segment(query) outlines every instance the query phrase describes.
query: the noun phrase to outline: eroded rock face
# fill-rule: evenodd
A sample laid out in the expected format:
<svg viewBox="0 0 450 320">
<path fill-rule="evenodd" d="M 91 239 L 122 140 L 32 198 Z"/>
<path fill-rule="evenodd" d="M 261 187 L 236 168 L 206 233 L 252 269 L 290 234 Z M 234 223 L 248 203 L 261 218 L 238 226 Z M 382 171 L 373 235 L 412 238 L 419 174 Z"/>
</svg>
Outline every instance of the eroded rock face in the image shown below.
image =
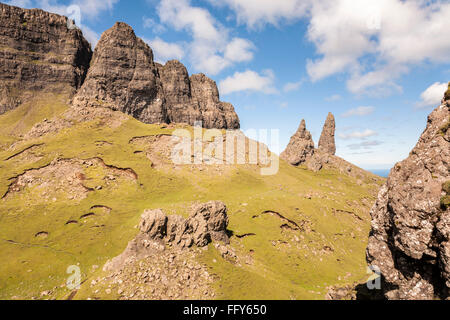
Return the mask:
<svg viewBox="0 0 450 320">
<path fill-rule="evenodd" d="M 232 105 L 220 102 L 218 90 L 215 82 L 204 75 L 194 75 L 190 77 L 184 65 L 175 60 L 167 62 L 164 66 L 154 62 L 151 48 L 136 36 L 132 28 L 124 23 L 116 23 L 112 28 L 104 32 L 95 50 L 91 66 L 84 84 L 75 97 L 74 104 L 78 106 L 105 106 L 131 115 L 137 119 L 146 123 L 186 123 L 193 126 L 196 121 L 202 121 L 205 128 L 231 129 L 239 129 L 239 120 Z"/>
<path fill-rule="evenodd" d="M 228 219 L 226 206 L 222 202 L 216 201 L 212 201 L 204 204 L 197 205 L 192 208 L 192 212 L 188 219 L 175 215 L 166 216 L 160 209 L 154 210 L 147 210 L 143 213 L 139 226 L 140 232 L 136 238 L 129 243 L 126 249 L 123 253 L 106 264 L 104 270 L 114 270 L 122 268 L 129 261 L 142 259 L 153 252 L 158 251 L 164 251 L 166 244 L 181 250 L 195 245 L 203 248 L 213 241 L 218 241 L 228 244 L 229 240 L 227 233 Z"/>
<path fill-rule="evenodd" d="M 11 6 L 0 3 L 0 115 L 15 108 L 28 99 L 33 97 L 33 92 L 39 91 L 43 92 L 48 91 L 60 93 L 64 91 L 73 92 L 80 87 L 86 75 L 92 54 L 91 47 L 78 28 L 68 28 L 68 18 L 36 9 L 29 10 Z"/>
<path fill-rule="evenodd" d="M 334 115 L 331 113 L 329 113 L 323 128 L 319 143 L 319 150 L 320 150 L 325 153 L 331 155 L 335 155 L 336 153 L 335 136 L 335 131 L 336 127 Z"/>
<path fill-rule="evenodd" d="M 384 278 L 383 292 L 387 299 L 421 299 L 448 298 L 450 286 L 450 208 L 441 200 L 448 196 L 445 186 L 450 179 L 450 133 L 449 129 L 450 117 L 450 100 L 445 102 L 430 114 L 426 128 L 419 141 L 407 159 L 397 164 L 391 172 L 387 183 L 381 190 L 377 201 L 372 210 L 372 226 L 367 253 L 367 260 L 371 265 L 379 267 Z"/>
<path fill-rule="evenodd" d="M 302 120 L 300 126 L 297 131 L 291 139 L 286 149 L 280 156 L 280 158 L 295 166 L 299 165 L 305 162 L 309 158 L 313 156 L 315 147 L 312 137 L 311 133 L 306 129 L 306 124 L 305 120 Z"/>
<path fill-rule="evenodd" d="M 73 102 L 75 106 L 106 107 L 124 112 L 146 123 L 160 123 L 167 122 L 167 116 L 164 103 L 164 97 L 156 66 L 153 61 L 153 53 L 149 46 L 136 36 L 132 28 L 126 24 L 118 22 L 110 29 L 104 32 L 95 50 L 87 77 L 82 87 L 77 93 Z"/>
</svg>

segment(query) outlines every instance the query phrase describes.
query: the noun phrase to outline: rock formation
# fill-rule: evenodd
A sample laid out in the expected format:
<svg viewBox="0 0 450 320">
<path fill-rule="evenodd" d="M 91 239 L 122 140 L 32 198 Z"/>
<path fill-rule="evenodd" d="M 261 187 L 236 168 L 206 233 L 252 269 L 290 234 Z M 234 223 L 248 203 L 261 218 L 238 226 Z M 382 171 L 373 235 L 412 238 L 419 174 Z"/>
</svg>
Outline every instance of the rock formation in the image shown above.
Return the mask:
<svg viewBox="0 0 450 320">
<path fill-rule="evenodd" d="M 105 270 L 119 269 L 129 261 L 136 259 L 141 259 L 150 253 L 156 250 L 162 251 L 168 245 L 181 249 L 190 247 L 194 245 L 201 247 L 205 247 L 212 241 L 219 241 L 228 244 L 229 238 L 227 233 L 228 219 L 226 206 L 222 202 L 216 201 L 212 201 L 207 203 L 197 205 L 192 208 L 192 212 L 188 219 L 175 215 L 167 216 L 160 210 L 147 210 L 143 213 L 139 227 L 140 232 L 136 238 L 129 243 L 126 249 L 122 254 L 108 262 L 105 266 Z"/>
<path fill-rule="evenodd" d="M 306 129 L 306 123 L 303 119 L 296 133 L 292 136 L 288 145 L 286 149 L 280 156 L 280 158 L 295 166 L 299 165 L 305 162 L 309 157 L 313 156 L 315 146 L 312 137 L 311 133 Z"/>
<path fill-rule="evenodd" d="M 380 268 L 383 278 L 382 291 L 387 299 L 429 299 L 450 297 L 450 209 L 447 202 L 450 182 L 450 100 L 445 101 L 430 114 L 426 128 L 419 141 L 406 160 L 397 164 L 392 170 L 386 185 L 382 188 L 377 201 L 372 210 L 372 225 L 367 252 L 368 264 Z"/>
<path fill-rule="evenodd" d="M 193 126 L 196 121 L 202 121 L 205 128 L 233 129 L 239 129 L 239 120 L 233 108 L 230 104 L 220 102 L 218 90 L 215 82 L 202 74 L 189 77 L 186 69 L 179 61 L 170 61 L 163 66 L 154 62 L 151 48 L 136 36 L 132 28 L 124 23 L 116 23 L 112 28 L 104 32 L 95 50 L 90 68 L 84 84 L 74 99 L 74 104 L 78 106 L 104 106 L 130 114 L 137 119 L 146 123 L 186 123 Z"/>
<path fill-rule="evenodd" d="M 335 123 L 335 119 L 332 113 L 329 113 L 323 128 L 319 143 L 319 150 L 323 151 L 325 153 L 331 155 L 335 155 L 336 153 L 335 136 L 335 131 L 336 127 Z"/>
<path fill-rule="evenodd" d="M 15 108 L 26 100 L 34 96 L 34 92 L 38 91 L 43 92 L 50 91 L 59 93 L 64 92 L 73 92 L 80 87 L 84 80 L 92 54 L 91 48 L 78 28 L 68 28 L 68 18 L 36 9 L 29 10 L 11 6 L 0 3 L 0 115 Z"/>
</svg>

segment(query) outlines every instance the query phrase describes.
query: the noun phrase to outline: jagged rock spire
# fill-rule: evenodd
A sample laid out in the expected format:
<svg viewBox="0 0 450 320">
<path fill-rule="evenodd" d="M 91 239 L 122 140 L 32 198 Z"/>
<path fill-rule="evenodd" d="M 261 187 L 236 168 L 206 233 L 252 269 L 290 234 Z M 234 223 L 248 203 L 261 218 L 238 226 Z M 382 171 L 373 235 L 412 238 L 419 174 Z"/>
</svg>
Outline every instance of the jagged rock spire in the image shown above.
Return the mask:
<svg viewBox="0 0 450 320">
<path fill-rule="evenodd" d="M 335 135 L 335 127 L 336 129 L 335 119 L 334 115 L 331 113 L 329 113 L 323 128 L 319 143 L 319 150 L 320 150 L 327 154 L 334 155 L 336 154 Z"/>
<path fill-rule="evenodd" d="M 292 137 L 289 144 L 284 152 L 280 156 L 280 158 L 295 166 L 299 165 L 303 163 L 310 157 L 314 154 L 314 144 L 311 133 L 306 129 L 306 123 L 303 119 L 296 133 Z"/>
</svg>

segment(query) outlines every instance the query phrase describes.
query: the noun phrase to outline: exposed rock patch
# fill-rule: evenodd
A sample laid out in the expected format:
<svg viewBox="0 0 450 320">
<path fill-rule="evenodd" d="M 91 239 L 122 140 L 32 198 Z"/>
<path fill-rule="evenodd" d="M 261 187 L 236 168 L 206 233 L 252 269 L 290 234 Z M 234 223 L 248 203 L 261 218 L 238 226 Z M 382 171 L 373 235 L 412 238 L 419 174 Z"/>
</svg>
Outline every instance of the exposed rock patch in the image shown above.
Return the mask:
<svg viewBox="0 0 450 320">
<path fill-rule="evenodd" d="M 147 256 L 141 260 L 137 261 L 129 261 L 122 269 L 113 271 L 106 277 L 92 280 L 90 284 L 93 295 L 92 299 L 96 299 L 97 296 L 117 299 L 122 300 L 207 300 L 216 298 L 215 290 L 212 287 L 215 277 L 208 272 L 208 268 L 196 261 L 196 257 L 201 253 L 202 249 L 196 248 L 191 248 L 181 251 L 173 252 L 173 250 L 169 250 L 149 252 Z"/>
<path fill-rule="evenodd" d="M 55 92 L 68 91 L 72 93 L 81 86 L 87 72 L 92 54 L 90 46 L 78 28 L 68 29 L 68 18 L 36 9 L 29 10 L 11 6 L 0 3 L 0 115 L 15 108 L 25 101 L 33 97 L 33 92 L 40 91 L 48 91 Z"/>
<path fill-rule="evenodd" d="M 96 191 L 95 186 L 90 186 L 88 181 L 86 181 L 86 172 L 93 168 L 99 169 L 104 175 L 103 183 L 105 187 L 114 187 L 120 179 L 135 181 L 138 176 L 130 169 L 122 169 L 112 166 L 106 165 L 102 159 L 98 158 L 88 160 L 70 159 L 57 159 L 48 165 L 41 168 L 29 170 L 19 176 L 9 179 L 12 181 L 3 199 L 8 200 L 14 197 L 26 197 L 27 201 L 47 202 L 51 201 L 55 201 L 61 197 L 70 200 L 81 200 L 87 197 L 88 192 Z"/>
<path fill-rule="evenodd" d="M 440 202 L 445 193 L 444 187 L 446 182 L 450 180 L 450 130 L 444 129 L 450 118 L 450 101 L 446 101 L 430 114 L 426 128 L 415 147 L 407 159 L 397 164 L 391 172 L 387 182 L 380 192 L 376 203 L 372 210 L 372 226 L 367 253 L 367 259 L 370 264 L 379 267 L 383 276 L 383 293 L 387 299 L 420 299 L 449 298 L 450 283 L 450 208 L 441 206 Z"/>
</svg>

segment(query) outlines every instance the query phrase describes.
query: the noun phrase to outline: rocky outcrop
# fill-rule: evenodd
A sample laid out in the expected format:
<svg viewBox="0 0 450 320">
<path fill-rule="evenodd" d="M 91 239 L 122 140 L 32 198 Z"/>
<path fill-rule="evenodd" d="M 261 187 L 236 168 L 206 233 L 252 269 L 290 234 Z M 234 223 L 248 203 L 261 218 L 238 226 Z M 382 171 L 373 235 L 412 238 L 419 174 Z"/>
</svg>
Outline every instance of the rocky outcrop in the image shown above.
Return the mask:
<svg viewBox="0 0 450 320">
<path fill-rule="evenodd" d="M 309 158 L 313 156 L 315 147 L 312 137 L 311 133 L 306 129 L 306 123 L 303 119 L 296 133 L 292 136 L 288 145 L 284 152 L 280 156 L 280 158 L 286 161 L 290 164 L 296 166 L 301 164 L 305 162 Z"/>
<path fill-rule="evenodd" d="M 86 75 L 92 53 L 89 43 L 85 39 L 78 28 L 68 28 L 68 18 L 36 9 L 29 10 L 11 6 L 0 3 L 0 115 L 13 109 L 34 96 L 36 91 L 40 93 L 48 91 L 60 93 L 63 91 L 72 93 L 81 86 Z"/>
<path fill-rule="evenodd" d="M 147 210 L 143 213 L 139 227 L 140 232 L 136 238 L 129 243 L 126 249 L 122 254 L 108 262 L 105 266 L 105 270 L 112 270 L 119 269 L 124 266 L 127 262 L 141 259 L 155 251 L 163 251 L 166 245 L 180 249 L 189 248 L 194 245 L 198 247 L 204 247 L 213 241 L 218 241 L 228 244 L 229 238 L 227 233 L 228 219 L 226 206 L 222 202 L 216 201 L 212 201 L 207 203 L 197 205 L 192 208 L 192 212 L 188 219 L 176 215 L 166 216 L 162 210 Z"/>
<path fill-rule="evenodd" d="M 319 143 L 319 150 L 320 150 L 325 153 L 331 155 L 335 155 L 336 153 L 335 136 L 335 131 L 336 127 L 334 115 L 331 113 L 329 113 L 323 128 Z"/>
<path fill-rule="evenodd" d="M 170 61 L 163 66 L 154 62 L 151 48 L 136 36 L 132 28 L 124 23 L 116 23 L 112 28 L 104 32 L 95 50 L 91 66 L 84 84 L 75 97 L 74 104 L 78 106 L 105 106 L 131 115 L 137 119 L 146 123 L 186 123 L 193 126 L 196 121 L 202 121 L 205 128 L 233 129 L 239 129 L 239 120 L 233 108 L 230 104 L 220 102 L 218 90 L 215 82 L 202 74 L 190 76 L 185 68 L 179 61 Z"/>
<path fill-rule="evenodd" d="M 426 128 L 419 141 L 406 160 L 397 164 L 392 170 L 386 185 L 382 188 L 377 201 L 372 210 L 372 225 L 367 252 L 368 263 L 380 269 L 384 280 L 382 291 L 387 299 L 421 299 L 450 298 L 450 208 L 444 203 L 448 193 L 447 187 L 450 180 L 450 100 L 447 100 L 430 114 Z"/>
</svg>

